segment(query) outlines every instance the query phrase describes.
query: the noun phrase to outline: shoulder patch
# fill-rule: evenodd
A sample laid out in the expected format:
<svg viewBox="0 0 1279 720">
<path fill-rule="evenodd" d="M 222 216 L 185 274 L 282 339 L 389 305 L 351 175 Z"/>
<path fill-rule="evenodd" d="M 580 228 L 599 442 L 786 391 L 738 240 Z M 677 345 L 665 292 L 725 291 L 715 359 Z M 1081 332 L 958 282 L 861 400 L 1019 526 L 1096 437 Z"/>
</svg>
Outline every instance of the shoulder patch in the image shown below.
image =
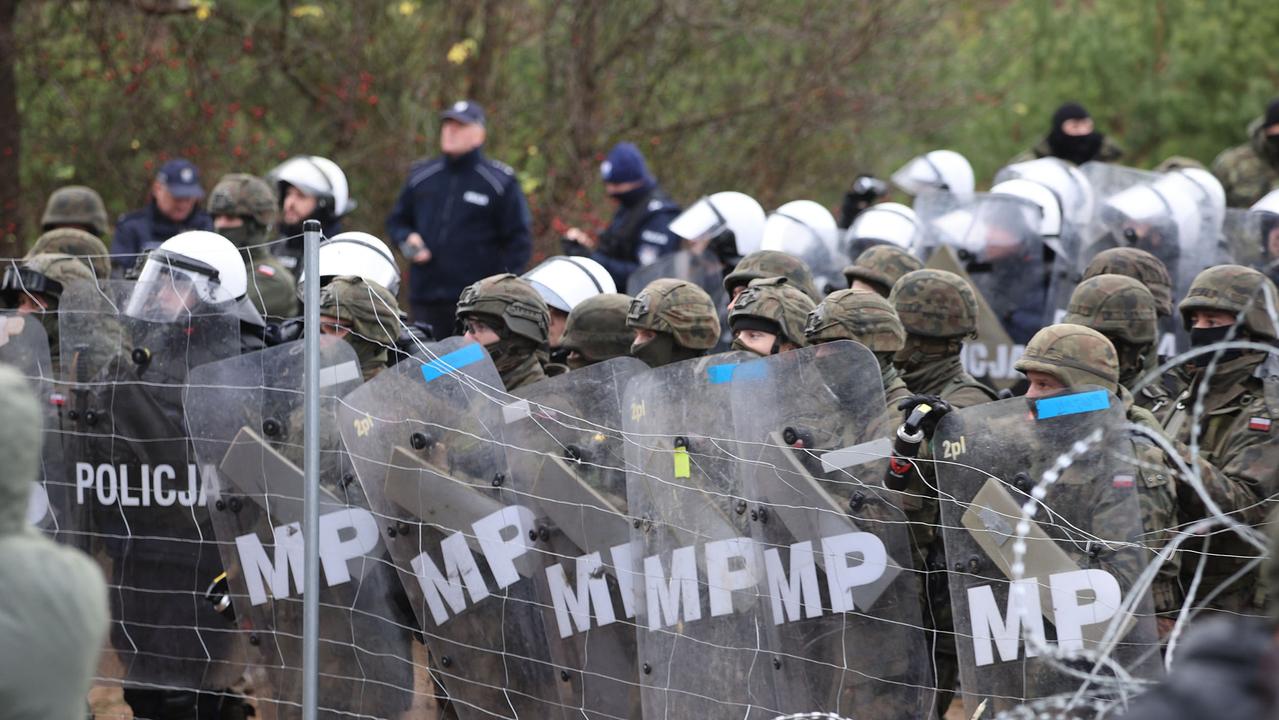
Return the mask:
<svg viewBox="0 0 1279 720">
<path fill-rule="evenodd" d="M 1249 431 L 1268 432 L 1271 430 L 1272 422 L 1269 418 L 1254 416 L 1249 418 L 1248 427 Z"/>
<path fill-rule="evenodd" d="M 266 264 L 259 264 L 256 268 L 257 273 L 265 277 L 274 277 L 276 274 L 276 269 Z"/>
</svg>

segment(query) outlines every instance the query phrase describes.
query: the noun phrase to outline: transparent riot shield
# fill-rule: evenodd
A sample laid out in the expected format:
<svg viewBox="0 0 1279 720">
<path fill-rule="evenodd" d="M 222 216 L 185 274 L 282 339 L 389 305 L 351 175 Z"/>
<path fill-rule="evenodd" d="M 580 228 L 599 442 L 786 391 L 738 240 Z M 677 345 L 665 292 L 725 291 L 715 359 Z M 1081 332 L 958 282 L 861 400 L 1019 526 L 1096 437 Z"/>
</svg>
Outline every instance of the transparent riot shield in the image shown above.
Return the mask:
<svg viewBox="0 0 1279 720">
<path fill-rule="evenodd" d="M 1024 344 L 1043 324 L 1043 312 L 1050 273 L 1044 262 L 1043 242 L 1040 234 L 1041 212 L 1038 206 L 1026 200 L 1008 195 L 978 194 L 971 205 L 937 220 L 937 225 L 947 229 L 941 240 L 954 248 L 974 286 L 986 300 L 1013 341 Z"/>
<path fill-rule="evenodd" d="M 218 603 L 229 592 L 232 608 L 223 612 L 236 618 L 266 677 L 266 687 L 255 688 L 260 705 L 270 705 L 277 717 L 299 717 L 302 698 L 302 648 L 303 638 L 302 555 L 306 526 L 304 520 L 304 348 L 301 340 L 199 367 L 192 371 L 187 402 L 187 420 L 201 464 L 216 473 L 219 483 L 210 504 L 213 525 L 222 555 L 227 590 L 212 590 L 210 602 Z M 319 641 L 320 673 L 318 704 L 321 717 L 393 717 L 410 708 L 414 689 L 412 619 L 401 600 L 400 581 L 386 553 L 380 525 L 370 510 L 336 428 L 336 409 L 342 396 L 363 382 L 358 361 L 350 345 L 334 338 L 321 337 L 321 449 L 319 541 L 321 554 Z"/>
<path fill-rule="evenodd" d="M 965 709 L 976 708 L 985 700 L 993 712 L 1043 698 L 1061 698 L 1087 706 L 1111 700 L 1125 689 L 1122 678 L 1155 678 L 1161 670 L 1159 646 L 1149 586 L 1137 582 L 1152 557 L 1141 545 L 1142 529 L 1134 454 L 1122 403 L 1104 390 L 1084 388 L 1040 400 L 1014 398 L 953 412 L 941 421 L 932 440 L 941 495 L 942 521 Z M 1022 514 L 1031 503 L 1036 507 L 1032 518 Z"/>
<path fill-rule="evenodd" d="M 55 376 L 51 361 L 49 340 L 36 315 L 5 312 L 0 314 L 0 362 L 15 367 L 27 381 L 40 400 L 44 423 L 41 476 L 37 478 L 29 500 L 26 516 L 29 523 L 51 537 L 69 541 L 74 537 L 70 533 L 74 524 L 58 516 L 58 511 L 65 512 L 73 507 L 62 467 L 62 435 L 58 426 L 58 396 L 54 395 Z M 63 495 L 51 502 L 50 493 Z"/>
<path fill-rule="evenodd" d="M 595 718 L 639 718 L 640 700 L 633 601 L 630 585 L 630 519 L 627 512 L 625 444 L 622 432 L 622 395 L 629 379 L 648 368 L 635 358 L 616 358 L 522 388 L 515 393 L 519 398 L 502 409 L 512 490 L 539 519 L 540 527 L 545 528 L 547 553 L 539 559 L 537 581 L 551 604 L 542 611 L 553 658 L 570 673 L 565 681 L 572 694 L 566 702 L 575 714 Z"/>
<path fill-rule="evenodd" d="M 462 718 L 560 717 L 571 694 L 572 669 L 557 666 L 550 654 L 542 614 L 550 601 L 539 593 L 539 562 L 550 550 L 542 536 L 545 526 L 515 489 L 504 451 L 502 408 L 513 400 L 503 392 L 500 377 L 482 347 L 459 336 L 420 348 L 421 356 L 397 364 L 344 398 L 338 413 L 339 427 L 388 548 L 432 658 L 432 669 L 455 713 Z"/>
<path fill-rule="evenodd" d="M 1254 268 L 1275 276 L 1274 269 L 1279 252 L 1279 216 L 1271 213 L 1238 208 L 1231 208 L 1226 211 L 1218 260 L 1219 264 L 1236 264 Z"/>
<path fill-rule="evenodd" d="M 892 446 L 879 366 L 871 351 L 849 340 L 784 353 L 741 366 L 731 386 L 735 432 L 741 451 L 742 500 L 748 505 L 750 535 L 763 559 L 756 590 L 765 608 L 760 626 L 768 655 L 763 663 L 772 681 L 779 712 L 823 711 L 854 718 L 926 717 L 932 713 L 933 686 L 928 647 L 921 616 L 921 582 L 913 567 L 907 521 L 892 492 L 882 487 Z"/>
<path fill-rule="evenodd" d="M 957 218 L 951 213 L 966 206 L 973 201 L 971 196 L 963 197 L 947 191 L 930 189 L 916 195 L 912 203 L 920 227 L 919 242 L 920 259 L 928 260 L 938 247 L 952 244 L 942 240 L 951 229 L 946 225 L 940 225 L 936 222 L 943 217 Z"/>
<path fill-rule="evenodd" d="M 1046 239 L 1045 243 L 1053 252 L 1044 324 L 1058 323 L 1068 307 L 1070 296 L 1079 281 L 1079 253 L 1096 212 L 1096 196 L 1088 177 L 1078 168 L 1058 158 L 1048 157 L 1006 166 L 996 173 L 995 184 L 1012 179 L 1026 179 L 1037 183 L 1051 190 L 1058 200 L 1062 211 L 1062 227 L 1058 237 Z"/>
<path fill-rule="evenodd" d="M 1079 165 L 1079 169 L 1094 190 L 1097 208 L 1109 198 L 1134 186 L 1151 185 L 1162 176 L 1162 173 L 1109 163 L 1094 161 Z"/>
<path fill-rule="evenodd" d="M 623 405 L 623 426 L 626 432 L 628 511 L 632 516 L 632 566 L 643 713 L 645 718 L 762 718 L 777 705 L 772 693 L 772 655 L 765 649 L 761 631 L 768 618 L 757 586 L 763 559 L 750 534 L 749 504 L 742 492 L 738 461 L 741 455 L 733 434 L 731 387 L 737 373 L 749 367 L 754 355 L 734 352 L 681 362 L 638 375 L 628 384 Z"/>
<path fill-rule="evenodd" d="M 734 268 L 727 267 L 709 250 L 697 253 L 685 248 L 658 258 L 655 262 L 639 268 L 628 278 L 626 292 L 633 297 L 637 295 L 653 280 L 668 278 L 680 279 L 696 284 L 709 294 L 720 315 L 720 326 L 724 329 L 720 344 L 727 348 L 732 339 L 727 318 L 729 300 L 723 286 L 724 277 Z"/>
<path fill-rule="evenodd" d="M 239 321 L 223 306 L 185 306 L 171 283 L 112 282 L 100 288 L 82 284 L 71 287 L 61 296 L 59 330 L 65 387 L 63 481 L 69 492 L 49 501 L 70 503 L 52 511 L 84 523 L 70 530 L 79 536 L 78 544 L 100 561 L 108 579 L 112 624 L 101 674 L 132 686 L 156 689 L 219 690 L 230 687 L 242 674 L 244 649 L 234 625 L 204 599 L 207 587 L 223 570 L 211 522 L 209 504 L 216 495 L 216 472 L 199 464 L 183 423 L 189 368 L 237 354 Z M 149 322 L 123 312 L 132 300 L 176 303 L 172 322 Z"/>
</svg>

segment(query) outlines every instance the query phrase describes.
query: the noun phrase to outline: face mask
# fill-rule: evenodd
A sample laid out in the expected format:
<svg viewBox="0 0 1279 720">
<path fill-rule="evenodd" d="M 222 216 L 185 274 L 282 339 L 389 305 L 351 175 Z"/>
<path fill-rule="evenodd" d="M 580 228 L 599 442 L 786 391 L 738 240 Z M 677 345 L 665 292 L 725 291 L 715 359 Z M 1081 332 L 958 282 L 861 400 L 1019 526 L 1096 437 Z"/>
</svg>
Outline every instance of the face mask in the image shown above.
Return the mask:
<svg viewBox="0 0 1279 720">
<path fill-rule="evenodd" d="M 673 361 L 674 345 L 674 339 L 672 335 L 665 333 L 658 333 L 656 337 L 644 343 L 634 343 L 631 348 L 631 355 L 647 364 L 652 368 L 660 367 Z"/>
<path fill-rule="evenodd" d="M 247 221 L 241 226 L 230 228 L 225 228 L 215 231 L 230 241 L 239 249 L 244 249 L 257 243 L 258 235 Z"/>
<path fill-rule="evenodd" d="M 1279 135 L 1272 135 L 1266 137 L 1263 143 L 1263 151 L 1269 161 L 1273 165 L 1279 165 Z"/>
<path fill-rule="evenodd" d="M 1095 158 L 1102 147 L 1104 135 L 1095 131 L 1087 135 L 1079 136 L 1067 135 L 1058 128 L 1049 136 L 1049 146 L 1054 156 L 1058 157 L 1078 165 L 1089 161 Z"/>
<path fill-rule="evenodd" d="M 1236 331 L 1236 327 L 1232 325 L 1210 328 L 1192 328 L 1189 332 L 1191 346 L 1196 349 L 1207 347 L 1226 340 L 1229 335 Z M 1216 353 L 1206 353 L 1191 359 L 1190 364 L 1198 368 L 1205 367 L 1216 357 Z M 1243 351 L 1238 349 L 1230 349 L 1221 353 L 1217 364 L 1231 361 L 1241 356 Z"/>
</svg>

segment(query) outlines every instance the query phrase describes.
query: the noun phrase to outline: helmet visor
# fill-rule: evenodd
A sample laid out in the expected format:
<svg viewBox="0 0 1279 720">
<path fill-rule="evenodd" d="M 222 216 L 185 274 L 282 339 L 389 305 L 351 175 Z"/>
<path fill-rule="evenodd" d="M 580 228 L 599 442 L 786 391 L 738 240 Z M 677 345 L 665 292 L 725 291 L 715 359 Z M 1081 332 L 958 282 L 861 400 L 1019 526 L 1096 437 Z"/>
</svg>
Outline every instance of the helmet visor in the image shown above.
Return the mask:
<svg viewBox="0 0 1279 720">
<path fill-rule="evenodd" d="M 669 225 L 669 231 L 681 238 L 691 243 L 712 239 L 722 233 L 727 227 L 727 220 L 719 211 L 708 197 L 703 197 L 682 213 Z"/>
<path fill-rule="evenodd" d="M 126 315 L 144 321 L 165 323 L 173 322 L 189 317 L 199 306 L 212 298 L 219 283 L 217 270 L 208 264 L 177 254 L 158 250 L 151 253 L 138 278 L 138 282 L 126 308 Z"/>
</svg>

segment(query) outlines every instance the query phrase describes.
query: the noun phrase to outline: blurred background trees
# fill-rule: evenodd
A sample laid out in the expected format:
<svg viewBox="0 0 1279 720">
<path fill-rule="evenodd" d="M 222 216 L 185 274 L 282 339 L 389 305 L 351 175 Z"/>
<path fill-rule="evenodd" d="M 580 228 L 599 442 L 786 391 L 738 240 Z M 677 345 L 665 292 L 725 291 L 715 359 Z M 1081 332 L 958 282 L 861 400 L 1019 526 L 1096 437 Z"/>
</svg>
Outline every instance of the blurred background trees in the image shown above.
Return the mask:
<svg viewBox="0 0 1279 720">
<path fill-rule="evenodd" d="M 168 157 L 185 156 L 199 164 L 207 187 L 230 170 L 263 173 L 291 154 L 330 156 L 346 171 L 359 206 L 346 227 L 379 233 L 411 161 L 436 153 L 438 109 L 464 96 L 484 103 L 490 117 L 489 154 L 515 167 L 530 198 L 541 252 L 555 252 L 559 234 L 567 225 L 600 226 L 611 213 L 595 169 L 610 145 L 624 139 L 638 143 L 666 188 L 685 204 L 708 192 L 734 188 L 754 195 L 767 208 L 804 196 L 834 207 L 857 172 L 888 174 L 916 152 L 945 146 L 967 154 L 982 180 L 1045 133 L 1050 113 L 1064 99 L 1079 99 L 1129 151 L 1127 162 L 1148 167 L 1173 152 L 1208 162 L 1223 148 L 1243 141 L 1244 126 L 1279 89 L 1279 54 L 1273 51 L 1279 4 L 1268 0 L 976 0 L 972 2 L 797 0 L 781 3 L 764 0 L 555 0 L 447 2 L 443 0 L 0 0 L 0 236 L 7 256 L 33 241 L 46 194 L 60 185 L 82 182 L 99 190 L 113 215 L 141 205 L 154 170 Z"/>
</svg>

